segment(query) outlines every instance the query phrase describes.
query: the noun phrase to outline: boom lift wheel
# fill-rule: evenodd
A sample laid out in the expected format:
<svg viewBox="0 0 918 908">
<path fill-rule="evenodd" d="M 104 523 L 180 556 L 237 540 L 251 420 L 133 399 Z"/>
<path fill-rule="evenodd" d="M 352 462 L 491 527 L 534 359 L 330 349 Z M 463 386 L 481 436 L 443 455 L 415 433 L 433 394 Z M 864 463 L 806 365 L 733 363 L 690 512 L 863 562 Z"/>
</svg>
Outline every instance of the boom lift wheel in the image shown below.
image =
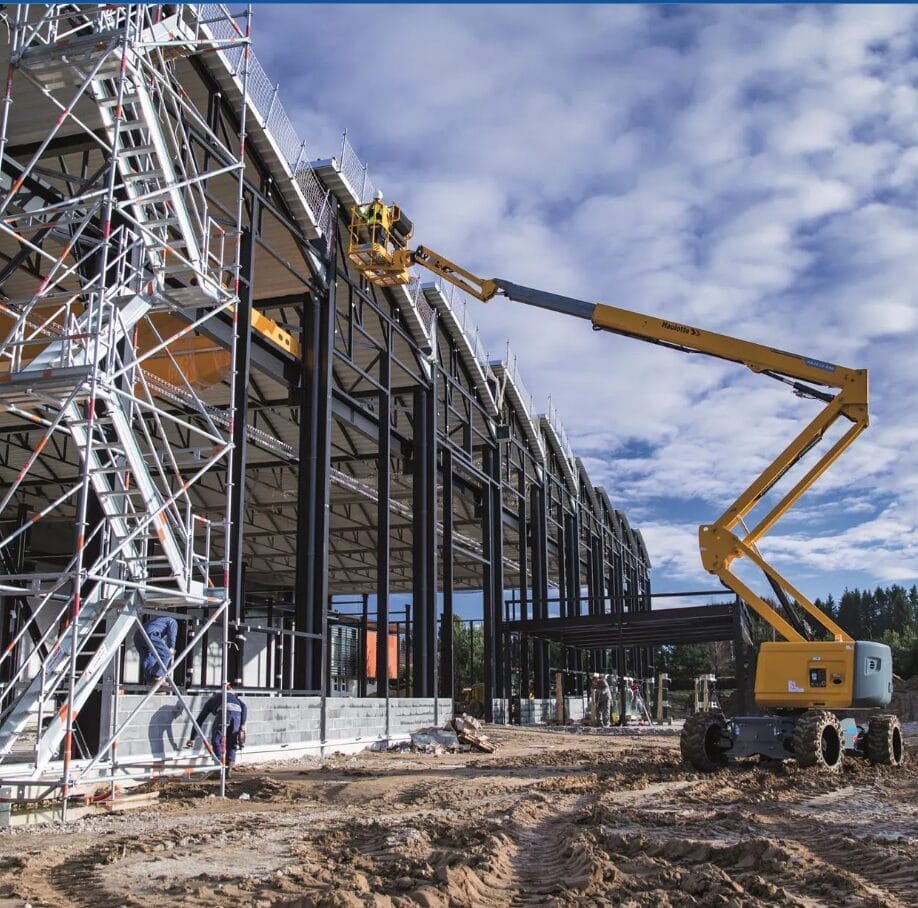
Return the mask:
<svg viewBox="0 0 918 908">
<path fill-rule="evenodd" d="M 832 712 L 821 710 L 806 710 L 796 723 L 793 739 L 793 752 L 799 766 L 804 767 L 816 766 L 822 769 L 837 771 L 841 769 L 844 753 L 844 748 L 840 722 Z"/>
<path fill-rule="evenodd" d="M 726 765 L 727 761 L 726 751 L 722 743 L 726 732 L 726 723 L 723 714 L 718 712 L 699 712 L 686 719 L 680 738 L 680 750 L 683 761 L 691 764 L 695 769 L 705 772 L 711 772 Z"/>
<path fill-rule="evenodd" d="M 880 714 L 871 718 L 869 724 L 866 745 L 867 756 L 871 763 L 885 765 L 900 766 L 904 759 L 904 749 L 903 738 L 900 720 L 897 716 L 889 714 Z"/>
</svg>

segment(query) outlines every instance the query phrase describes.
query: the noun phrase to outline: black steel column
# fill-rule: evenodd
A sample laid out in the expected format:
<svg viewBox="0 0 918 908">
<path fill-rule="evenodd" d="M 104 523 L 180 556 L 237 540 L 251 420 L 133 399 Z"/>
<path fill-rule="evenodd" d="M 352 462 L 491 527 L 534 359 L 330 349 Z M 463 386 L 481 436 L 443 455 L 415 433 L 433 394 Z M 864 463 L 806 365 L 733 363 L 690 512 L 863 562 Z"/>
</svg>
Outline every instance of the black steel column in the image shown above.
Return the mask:
<svg viewBox="0 0 918 908">
<path fill-rule="evenodd" d="M 577 513 L 565 514 L 564 523 L 564 559 L 568 565 L 565 571 L 566 595 L 568 606 L 567 614 L 571 617 L 579 616 L 581 612 L 580 579 L 580 554 L 579 523 Z M 568 670 L 564 678 L 564 692 L 572 695 L 575 691 L 575 671 L 580 669 L 579 653 L 572 648 L 566 648 L 563 663 Z M 580 505 L 576 498 L 573 503 L 575 509 Z"/>
<path fill-rule="evenodd" d="M 389 663 L 388 635 L 390 579 L 389 565 L 390 559 L 390 512 L 389 508 L 391 468 L 391 417 L 390 372 L 391 338 L 387 327 L 383 343 L 385 348 L 380 357 L 380 389 L 378 393 L 378 441 L 377 464 L 378 475 L 377 494 L 377 566 L 376 589 L 377 649 L 376 667 L 377 681 L 377 696 L 386 696 L 388 691 Z"/>
<path fill-rule="evenodd" d="M 251 328 L 253 297 L 253 281 L 256 245 L 254 237 L 255 225 L 259 223 L 259 204 L 253 200 L 249 228 L 243 231 L 240 246 L 240 269 L 238 289 L 239 304 L 235 316 L 236 345 L 232 394 L 232 433 L 233 449 L 231 478 L 232 488 L 229 506 L 229 576 L 230 620 L 237 624 L 244 622 L 244 607 L 245 591 L 243 550 L 248 407 L 251 355 Z M 231 634 L 233 641 L 228 656 L 228 676 L 234 684 L 240 684 L 244 662 L 244 634 L 238 636 L 234 630 Z"/>
<path fill-rule="evenodd" d="M 361 622 L 358 636 L 359 642 L 358 664 L 357 668 L 358 676 L 358 697 L 367 697 L 367 666 L 368 644 L 368 611 L 369 595 L 365 593 L 362 596 Z"/>
<path fill-rule="evenodd" d="M 435 697 L 436 653 L 436 456 L 435 397 L 430 389 L 420 386 L 414 391 L 413 488 L 413 619 L 412 648 L 414 657 L 412 667 L 413 695 L 417 697 Z"/>
<path fill-rule="evenodd" d="M 493 501 L 489 480 L 484 480 L 481 487 L 481 518 L 483 559 L 482 576 L 483 610 L 483 639 L 484 705 L 484 719 L 489 722 L 493 721 L 493 705 L 495 676 L 494 629 L 494 613 L 496 606 L 494 599 L 493 566 L 493 535 L 492 512 Z M 484 453 L 485 471 L 490 476 L 489 451 Z"/>
<path fill-rule="evenodd" d="M 535 620 L 548 618 L 547 542 L 547 515 L 544 485 L 533 485 L 531 489 L 530 502 L 532 537 L 532 606 Z M 550 695 L 548 645 L 545 640 L 534 640 L 533 648 L 534 696 L 542 700 Z"/>
<path fill-rule="evenodd" d="M 323 690 L 323 684 L 328 597 L 328 569 L 330 482 L 332 358 L 335 315 L 335 281 L 331 277 L 323 299 L 317 296 L 311 306 L 309 300 L 304 301 L 303 352 L 299 438 L 299 466 L 297 512 L 297 567 L 295 587 L 295 624 L 297 631 L 313 634 L 313 638 L 302 638 L 296 641 L 293 658 L 293 683 L 295 689 Z"/>
<path fill-rule="evenodd" d="M 529 577 L 529 539 L 528 512 L 526 495 L 525 470 L 520 473 L 518 488 L 518 495 L 519 583 L 519 619 L 524 622 L 530 618 Z M 519 692 L 522 699 L 528 696 L 530 685 L 530 640 L 522 633 L 519 637 Z"/>
<path fill-rule="evenodd" d="M 485 562 L 483 570 L 483 626 L 485 703 L 484 708 L 486 721 L 493 721 L 493 699 L 499 695 L 500 674 L 500 635 L 502 605 L 501 520 L 501 510 L 499 476 L 499 461 L 494 448 L 485 448 L 483 452 L 483 471 L 487 477 L 481 488 L 482 543 Z"/>
<path fill-rule="evenodd" d="M 453 524 L 453 483 L 452 452 L 444 447 L 442 454 L 442 517 L 443 527 L 441 560 L 443 576 L 443 609 L 441 629 L 440 680 L 439 693 L 450 698 L 455 697 L 454 684 L 454 631 L 453 608 L 453 545 L 454 541 Z"/>
<path fill-rule="evenodd" d="M 510 640 L 503 630 L 505 622 L 503 547 L 503 501 L 501 475 L 501 448 L 492 449 L 491 458 L 492 534 L 492 582 L 494 587 L 493 600 L 495 675 L 495 697 L 506 698 L 510 696 Z"/>
<path fill-rule="evenodd" d="M 234 447 L 231 480 L 233 487 L 230 504 L 229 561 L 229 591 L 232 620 L 241 623 L 244 613 L 244 593 L 242 564 L 245 492 L 245 475 L 247 455 L 247 423 L 251 352 L 252 278 L 256 245 L 251 228 L 243 231 L 241 242 L 241 269 L 239 287 L 239 304 L 236 316 L 236 358 L 232 394 L 232 405 L 234 410 L 232 439 Z M 252 222 L 257 223 L 257 203 L 252 215 Z"/>
</svg>

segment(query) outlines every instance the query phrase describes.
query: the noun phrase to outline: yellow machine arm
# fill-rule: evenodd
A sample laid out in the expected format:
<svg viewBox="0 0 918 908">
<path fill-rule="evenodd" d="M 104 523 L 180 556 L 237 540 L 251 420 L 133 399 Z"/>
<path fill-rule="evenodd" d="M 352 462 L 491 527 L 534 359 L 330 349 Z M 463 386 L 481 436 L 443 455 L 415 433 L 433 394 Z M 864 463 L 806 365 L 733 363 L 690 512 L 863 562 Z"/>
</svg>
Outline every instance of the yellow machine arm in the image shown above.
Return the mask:
<svg viewBox="0 0 918 908">
<path fill-rule="evenodd" d="M 485 303 L 499 293 L 514 301 L 589 320 L 594 328 L 691 353 L 698 353 L 737 363 L 790 385 L 798 395 L 824 401 L 825 407 L 748 487 L 715 522 L 698 528 L 702 563 L 788 641 L 805 641 L 805 629 L 789 602 L 794 599 L 812 619 L 840 641 L 852 641 L 851 637 L 761 557 L 756 544 L 826 471 L 868 426 L 868 373 L 648 315 L 535 290 L 500 279 L 483 280 L 428 248 L 406 249 L 410 229 L 400 236 L 388 228 L 402 217 L 399 206 L 382 207 L 381 227 L 368 233 L 365 224 L 367 205 L 353 209 L 349 257 L 371 282 L 385 286 L 409 282 L 408 267 L 417 263 Z M 842 417 L 852 424 L 839 438 L 750 531 L 743 520 L 782 477 L 822 439 L 829 428 Z M 731 571 L 731 564 L 739 558 L 747 558 L 762 571 L 786 613 L 786 619 Z M 812 385 L 835 389 L 835 394 L 820 390 Z M 742 536 L 733 532 L 741 526 Z"/>
<path fill-rule="evenodd" d="M 827 405 L 748 487 L 716 521 L 698 528 L 702 565 L 735 592 L 787 641 L 806 640 L 799 623 L 786 620 L 731 570 L 731 565 L 737 558 L 747 558 L 763 572 L 793 621 L 788 598 L 796 600 L 809 616 L 841 642 L 853 639 L 760 556 L 756 544 L 869 425 L 867 371 L 852 369 L 683 324 L 602 304 L 595 304 L 534 290 L 498 279 L 493 282 L 508 299 L 591 320 L 594 328 L 692 353 L 698 353 L 742 364 L 751 370 L 788 383 L 798 395 L 821 400 Z M 744 519 L 770 489 L 819 441 L 838 418 L 846 418 L 852 425 L 750 531 L 745 529 Z M 816 389 L 812 384 L 837 389 L 835 395 Z M 733 532 L 739 525 L 743 527 L 742 538 Z"/>
</svg>

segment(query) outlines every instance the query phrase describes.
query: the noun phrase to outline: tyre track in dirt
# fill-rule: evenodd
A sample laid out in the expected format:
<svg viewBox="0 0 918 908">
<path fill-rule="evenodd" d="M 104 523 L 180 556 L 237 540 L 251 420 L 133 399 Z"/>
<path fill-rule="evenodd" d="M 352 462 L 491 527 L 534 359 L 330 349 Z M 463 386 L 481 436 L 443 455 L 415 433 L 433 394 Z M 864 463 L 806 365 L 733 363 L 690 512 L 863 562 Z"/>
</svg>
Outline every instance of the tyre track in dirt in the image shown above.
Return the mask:
<svg viewBox="0 0 918 908">
<path fill-rule="evenodd" d="M 902 844 L 855 836 L 845 827 L 814 819 L 789 822 L 785 818 L 761 818 L 762 826 L 784 841 L 799 844 L 806 857 L 854 877 L 868 893 L 878 898 L 887 899 L 889 905 L 918 906 L 918 869 L 915 862 L 915 840 Z"/>
<path fill-rule="evenodd" d="M 495 729 L 495 738 L 507 743 L 495 756 L 455 755 L 440 759 L 411 754 L 342 756 L 317 764 L 240 772 L 227 800 L 206 796 L 216 791 L 212 783 L 164 785 L 158 805 L 127 814 L 90 818 L 62 829 L 19 829 L 0 834 L 0 908 L 14 905 L 139 906 L 367 906 L 446 908 L 600 905 L 875 906 L 918 905 L 918 886 L 910 875 L 918 829 L 918 773 L 911 766 L 897 772 L 858 764 L 831 778 L 793 766 L 732 766 L 712 777 L 682 767 L 670 742 L 561 741 L 562 735 L 519 732 L 524 745 L 513 747 L 516 731 Z"/>
</svg>

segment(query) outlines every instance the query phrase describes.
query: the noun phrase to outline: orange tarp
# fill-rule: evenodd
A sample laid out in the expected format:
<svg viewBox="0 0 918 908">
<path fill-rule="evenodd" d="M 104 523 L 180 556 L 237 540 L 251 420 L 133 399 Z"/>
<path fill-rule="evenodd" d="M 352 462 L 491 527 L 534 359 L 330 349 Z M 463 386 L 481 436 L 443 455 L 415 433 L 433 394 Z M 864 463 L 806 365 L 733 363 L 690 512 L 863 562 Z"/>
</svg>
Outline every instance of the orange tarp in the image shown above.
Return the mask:
<svg viewBox="0 0 918 908">
<path fill-rule="evenodd" d="M 366 647 L 366 673 L 368 678 L 377 678 L 377 631 L 367 631 L 366 636 L 367 640 Z M 393 634 L 388 634 L 388 679 L 398 679 L 398 645 L 397 636 Z"/>
</svg>

